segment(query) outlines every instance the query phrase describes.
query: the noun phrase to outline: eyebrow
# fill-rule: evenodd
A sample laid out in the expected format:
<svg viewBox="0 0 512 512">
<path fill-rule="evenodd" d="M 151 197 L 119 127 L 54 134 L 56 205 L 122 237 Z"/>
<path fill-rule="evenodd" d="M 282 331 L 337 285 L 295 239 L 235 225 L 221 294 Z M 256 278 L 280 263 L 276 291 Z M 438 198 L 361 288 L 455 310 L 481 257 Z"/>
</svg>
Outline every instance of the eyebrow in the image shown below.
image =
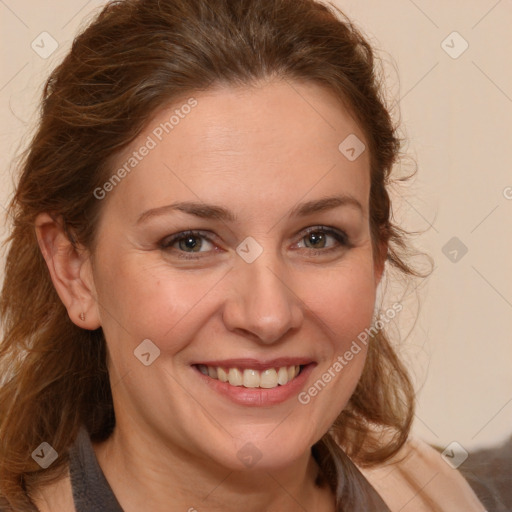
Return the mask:
<svg viewBox="0 0 512 512">
<path fill-rule="evenodd" d="M 234 213 L 220 206 L 208 204 L 200 202 L 187 201 L 183 202 L 179 202 L 145 211 L 138 217 L 137 224 L 144 222 L 153 217 L 171 213 L 171 212 L 178 211 L 201 218 L 208 219 L 215 219 L 223 221 L 236 222 L 237 218 Z M 288 217 L 304 217 L 316 213 L 329 210 L 340 207 L 351 207 L 356 209 L 363 213 L 364 211 L 362 204 L 354 197 L 348 194 L 332 196 L 306 202 L 300 204 L 294 207 L 289 213 Z"/>
</svg>

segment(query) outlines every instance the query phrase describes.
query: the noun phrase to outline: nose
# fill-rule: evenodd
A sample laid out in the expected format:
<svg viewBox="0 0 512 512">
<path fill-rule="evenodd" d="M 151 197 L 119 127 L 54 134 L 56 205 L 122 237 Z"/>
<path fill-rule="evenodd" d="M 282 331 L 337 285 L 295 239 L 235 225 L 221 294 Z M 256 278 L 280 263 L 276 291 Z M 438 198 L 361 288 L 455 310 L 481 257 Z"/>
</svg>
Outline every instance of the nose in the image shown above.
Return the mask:
<svg viewBox="0 0 512 512">
<path fill-rule="evenodd" d="M 281 339 L 291 330 L 299 328 L 303 320 L 303 311 L 302 302 L 287 283 L 286 274 L 279 262 L 272 262 L 271 258 L 262 256 L 250 264 L 242 260 L 237 262 L 237 267 L 231 273 L 230 291 L 224 307 L 223 320 L 228 330 L 251 336 L 261 343 L 266 344 L 272 344 L 277 342 Z"/>
</svg>

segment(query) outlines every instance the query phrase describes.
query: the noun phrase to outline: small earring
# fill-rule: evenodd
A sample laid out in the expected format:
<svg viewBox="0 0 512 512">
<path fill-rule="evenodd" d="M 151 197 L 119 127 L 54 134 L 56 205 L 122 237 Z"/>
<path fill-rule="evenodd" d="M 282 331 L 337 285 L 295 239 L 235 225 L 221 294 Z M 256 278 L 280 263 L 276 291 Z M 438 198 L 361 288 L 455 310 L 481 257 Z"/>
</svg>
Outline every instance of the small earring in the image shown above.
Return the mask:
<svg viewBox="0 0 512 512">
<path fill-rule="evenodd" d="M 83 321 L 85 321 L 85 315 L 82 311 L 80 314 L 80 319 Z"/>
</svg>

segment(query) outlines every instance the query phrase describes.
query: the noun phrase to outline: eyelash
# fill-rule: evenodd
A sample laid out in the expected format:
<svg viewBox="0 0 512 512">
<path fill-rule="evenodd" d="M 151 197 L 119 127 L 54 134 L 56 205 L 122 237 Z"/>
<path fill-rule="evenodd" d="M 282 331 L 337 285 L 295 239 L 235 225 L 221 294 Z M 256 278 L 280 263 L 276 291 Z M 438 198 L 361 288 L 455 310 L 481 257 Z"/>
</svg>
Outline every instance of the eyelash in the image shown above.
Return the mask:
<svg viewBox="0 0 512 512">
<path fill-rule="evenodd" d="M 337 241 L 339 245 L 334 247 L 330 247 L 325 249 L 310 249 L 310 253 L 314 255 L 322 255 L 339 249 L 340 246 L 348 248 L 352 247 L 350 240 L 345 232 L 322 226 L 315 226 L 306 229 L 304 234 L 301 238 L 301 240 L 312 233 L 320 233 L 331 236 Z M 183 239 L 192 236 L 205 239 L 214 245 L 213 241 L 205 232 L 193 230 L 187 230 L 165 238 L 159 243 L 160 248 L 167 251 L 171 249 L 171 246 Z M 178 252 L 178 257 L 182 259 L 193 260 L 198 260 L 204 256 L 191 256 L 192 253 L 188 253 L 182 250 L 176 249 Z M 200 252 L 194 254 L 202 254 Z M 204 251 L 208 252 L 212 251 Z"/>
</svg>

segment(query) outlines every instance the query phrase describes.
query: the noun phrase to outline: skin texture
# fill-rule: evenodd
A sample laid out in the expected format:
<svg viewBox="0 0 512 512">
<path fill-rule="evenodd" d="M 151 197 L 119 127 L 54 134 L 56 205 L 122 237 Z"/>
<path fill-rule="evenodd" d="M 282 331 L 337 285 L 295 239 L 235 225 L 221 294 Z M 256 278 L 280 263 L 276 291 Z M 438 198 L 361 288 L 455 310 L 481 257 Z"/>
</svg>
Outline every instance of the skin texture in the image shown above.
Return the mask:
<svg viewBox="0 0 512 512">
<path fill-rule="evenodd" d="M 95 252 L 72 250 L 59 225 L 44 213 L 37 218 L 37 235 L 55 286 L 74 323 L 89 330 L 101 326 L 106 336 L 116 419 L 116 430 L 106 442 L 94 446 L 98 460 L 121 505 L 128 512 L 139 510 L 233 510 L 241 505 L 245 511 L 280 510 L 334 510 L 334 498 L 329 490 L 314 485 L 318 469 L 309 449 L 325 433 L 349 400 L 365 364 L 364 348 L 306 406 L 298 402 L 296 394 L 285 402 L 267 407 L 238 405 L 210 389 L 190 364 L 202 361 L 242 358 L 306 357 L 316 363 L 302 390 L 307 390 L 346 352 L 359 333 L 370 326 L 383 265 L 373 260 L 368 213 L 370 184 L 368 150 L 351 162 L 337 148 L 350 133 L 367 143 L 357 123 L 330 93 L 316 85 L 274 80 L 250 88 L 219 87 L 193 95 L 198 104 L 182 120 L 151 149 L 135 168 L 104 198 Z M 138 224 L 141 213 L 179 201 L 197 201 L 230 209 L 238 220 L 203 219 L 176 211 L 152 216 Z M 301 217 L 289 216 L 298 203 L 348 193 L 362 204 L 362 211 L 352 206 L 343 206 Z M 141 135 L 117 159 L 114 173 L 185 100 L 157 112 Z M 204 231 L 209 240 L 195 237 L 197 253 L 186 247 L 186 239 L 162 249 L 162 240 L 189 229 Z M 144 339 L 150 339 L 161 352 L 151 365 L 145 367 L 133 353 Z M 235 249 L 250 235 L 264 250 L 251 264 L 242 259 Z M 313 241 L 304 229 L 321 226 L 347 233 L 350 245 L 342 245 L 330 233 Z M 250 442 L 262 457 L 249 469 L 236 454 Z"/>
</svg>

